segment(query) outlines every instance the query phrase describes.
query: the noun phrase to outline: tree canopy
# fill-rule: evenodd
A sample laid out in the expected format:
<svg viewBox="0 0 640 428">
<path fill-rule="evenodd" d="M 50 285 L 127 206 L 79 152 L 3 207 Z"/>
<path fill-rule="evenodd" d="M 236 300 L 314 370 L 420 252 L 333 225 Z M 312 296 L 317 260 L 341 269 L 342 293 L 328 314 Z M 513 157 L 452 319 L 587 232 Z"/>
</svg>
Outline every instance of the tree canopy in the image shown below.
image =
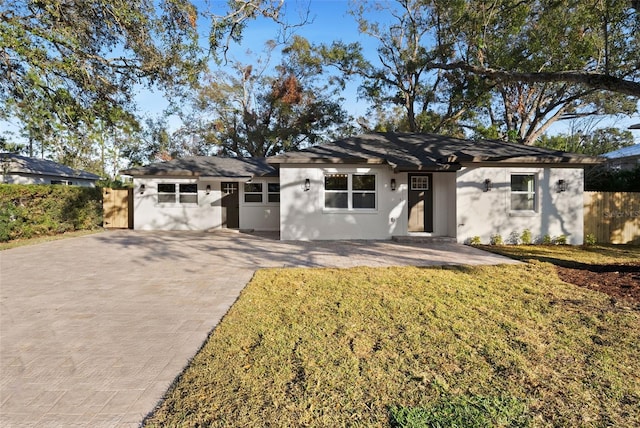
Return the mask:
<svg viewBox="0 0 640 428">
<path fill-rule="evenodd" d="M 394 2 L 360 2 L 352 11 L 361 31 L 377 40 L 377 58 L 366 58 L 361 45 L 338 42 L 317 47 L 316 51 L 326 65 L 334 66 L 347 78 L 357 75 L 364 80 L 360 90 L 379 110 L 385 106 L 401 106 L 405 112 L 405 130 L 416 132 L 436 132 L 459 133 L 462 127 L 472 129 L 477 135 L 495 137 L 532 144 L 558 119 L 596 114 L 628 114 L 635 112 L 640 89 L 640 51 L 636 48 L 640 39 L 640 18 L 636 2 L 604 0 L 542 0 L 527 2 L 512 0 L 398 0 Z"/>
</svg>

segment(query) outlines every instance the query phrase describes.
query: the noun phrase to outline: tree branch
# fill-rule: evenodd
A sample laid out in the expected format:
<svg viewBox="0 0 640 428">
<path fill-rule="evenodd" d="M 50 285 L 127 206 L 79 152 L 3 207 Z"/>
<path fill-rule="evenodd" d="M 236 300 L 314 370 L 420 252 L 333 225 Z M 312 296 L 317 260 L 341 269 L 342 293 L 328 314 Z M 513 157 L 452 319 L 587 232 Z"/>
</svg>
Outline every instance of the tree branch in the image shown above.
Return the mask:
<svg viewBox="0 0 640 428">
<path fill-rule="evenodd" d="M 512 82 L 516 81 L 530 83 L 554 83 L 563 82 L 577 84 L 581 84 L 597 90 L 603 90 L 620 93 L 631 96 L 640 97 L 640 82 L 623 78 L 597 73 L 578 71 L 540 72 L 530 73 L 500 70 L 471 65 L 460 61 L 451 63 L 429 63 L 430 68 L 449 70 L 462 70 L 471 73 L 506 82 Z"/>
</svg>

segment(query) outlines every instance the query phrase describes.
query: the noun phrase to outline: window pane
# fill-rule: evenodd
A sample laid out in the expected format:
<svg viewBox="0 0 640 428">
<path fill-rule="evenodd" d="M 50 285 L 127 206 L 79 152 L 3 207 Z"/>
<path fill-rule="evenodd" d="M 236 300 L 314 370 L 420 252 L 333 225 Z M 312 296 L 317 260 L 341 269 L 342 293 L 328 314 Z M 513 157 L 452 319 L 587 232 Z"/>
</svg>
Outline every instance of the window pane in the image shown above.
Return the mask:
<svg viewBox="0 0 640 428">
<path fill-rule="evenodd" d="M 271 193 L 276 193 L 280 192 L 280 184 L 278 183 L 268 183 L 268 192 Z"/>
<path fill-rule="evenodd" d="M 411 179 L 411 190 L 429 190 L 429 177 L 427 176 L 412 176 Z"/>
<path fill-rule="evenodd" d="M 268 194 L 268 202 L 280 202 L 280 194 L 278 193 L 272 193 Z"/>
<path fill-rule="evenodd" d="M 180 183 L 179 188 L 180 193 L 197 193 L 197 184 L 181 184 Z"/>
<path fill-rule="evenodd" d="M 344 209 L 348 208 L 348 193 L 344 192 L 338 192 L 336 193 L 325 193 L 325 207 L 328 208 L 344 208 Z"/>
<path fill-rule="evenodd" d="M 527 210 L 531 211 L 535 210 L 535 200 L 533 194 L 511 194 L 511 210 Z"/>
<path fill-rule="evenodd" d="M 176 198 L 175 194 L 158 194 L 158 203 L 174 203 L 176 202 Z"/>
<path fill-rule="evenodd" d="M 352 184 L 353 190 L 371 190 L 371 191 L 375 190 L 375 175 L 353 175 Z"/>
<path fill-rule="evenodd" d="M 159 183 L 158 186 L 158 192 L 161 193 L 175 193 L 176 189 L 175 188 L 175 184 Z"/>
<path fill-rule="evenodd" d="M 262 191 L 262 183 L 245 183 L 244 186 L 244 191 L 246 192 L 257 193 L 261 193 Z"/>
<path fill-rule="evenodd" d="M 325 190 L 348 190 L 348 182 L 347 175 L 343 174 L 334 174 L 325 176 Z"/>
<path fill-rule="evenodd" d="M 366 209 L 375 209 L 375 193 L 362 193 L 354 192 L 352 196 L 353 198 L 353 208 Z"/>
<path fill-rule="evenodd" d="M 196 203 L 198 202 L 197 198 L 197 194 L 192 194 L 188 193 L 186 194 L 180 194 L 179 199 L 180 203 Z"/>
<path fill-rule="evenodd" d="M 511 190 L 515 191 L 534 192 L 534 188 L 535 180 L 533 175 L 511 175 Z"/>
<path fill-rule="evenodd" d="M 245 193 L 244 198 L 245 202 L 262 202 L 262 194 L 260 193 Z"/>
</svg>

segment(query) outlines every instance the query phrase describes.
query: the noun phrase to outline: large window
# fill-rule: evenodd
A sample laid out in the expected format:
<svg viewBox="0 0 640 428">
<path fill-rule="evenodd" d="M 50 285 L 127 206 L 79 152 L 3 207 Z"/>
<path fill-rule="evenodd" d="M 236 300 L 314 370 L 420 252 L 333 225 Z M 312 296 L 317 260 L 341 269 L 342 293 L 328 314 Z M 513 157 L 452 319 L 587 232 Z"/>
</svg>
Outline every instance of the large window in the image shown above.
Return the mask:
<svg viewBox="0 0 640 428">
<path fill-rule="evenodd" d="M 196 204 L 198 203 L 197 184 L 193 183 L 185 183 L 181 184 L 169 183 L 159 183 L 158 186 L 158 194 L 157 192 L 158 203 L 165 203 Z"/>
<path fill-rule="evenodd" d="M 534 174 L 511 174 L 511 211 L 535 211 L 536 207 L 536 180 Z"/>
<path fill-rule="evenodd" d="M 376 209 L 376 176 L 372 174 L 326 174 L 324 181 L 325 198 L 324 205 L 326 209 Z"/>
<path fill-rule="evenodd" d="M 262 183 L 244 183 L 244 203 L 260 203 L 263 201 L 262 188 Z"/>
</svg>

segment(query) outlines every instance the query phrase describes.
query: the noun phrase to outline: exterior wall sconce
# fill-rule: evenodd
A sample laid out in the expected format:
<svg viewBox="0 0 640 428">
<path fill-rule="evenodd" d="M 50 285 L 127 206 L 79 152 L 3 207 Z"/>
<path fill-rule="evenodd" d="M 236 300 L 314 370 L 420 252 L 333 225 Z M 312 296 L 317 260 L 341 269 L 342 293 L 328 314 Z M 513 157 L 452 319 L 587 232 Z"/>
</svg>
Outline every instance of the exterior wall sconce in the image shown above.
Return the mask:
<svg viewBox="0 0 640 428">
<path fill-rule="evenodd" d="M 391 191 L 395 191 L 396 189 L 396 179 L 394 178 L 392 178 L 390 182 L 390 185 Z"/>
<path fill-rule="evenodd" d="M 140 194 L 144 194 L 144 191 L 145 193 L 146 188 L 145 184 L 141 184 L 140 187 Z"/>
<path fill-rule="evenodd" d="M 211 191 L 211 185 L 207 185 L 205 191 L 206 191 L 206 195 L 209 195 Z"/>
<path fill-rule="evenodd" d="M 492 183 L 490 179 L 485 179 L 483 183 L 483 191 L 486 192 L 491 191 L 492 189 Z"/>
<path fill-rule="evenodd" d="M 564 192 L 567 190 L 567 183 L 564 179 L 560 179 L 557 183 L 557 193 Z"/>
<path fill-rule="evenodd" d="M 308 178 L 306 178 L 304 182 L 304 186 L 303 188 L 305 192 L 310 190 L 310 179 Z"/>
</svg>

